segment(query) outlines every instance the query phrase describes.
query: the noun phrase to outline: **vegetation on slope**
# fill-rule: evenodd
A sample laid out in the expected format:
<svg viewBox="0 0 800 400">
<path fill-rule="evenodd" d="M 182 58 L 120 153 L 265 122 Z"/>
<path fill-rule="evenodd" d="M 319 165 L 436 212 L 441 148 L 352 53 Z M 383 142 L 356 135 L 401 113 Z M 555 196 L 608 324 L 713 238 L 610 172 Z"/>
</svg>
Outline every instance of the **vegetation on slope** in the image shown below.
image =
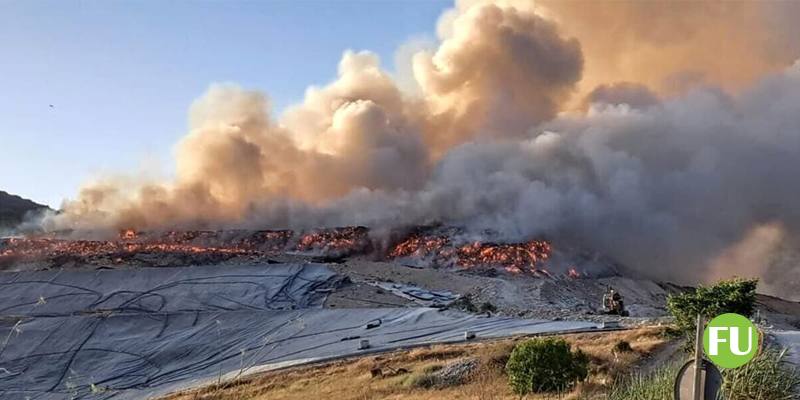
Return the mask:
<svg viewBox="0 0 800 400">
<path fill-rule="evenodd" d="M 800 399 L 800 372 L 794 367 L 783 362 L 784 353 L 773 349 L 768 349 L 760 354 L 753 360 L 744 366 L 734 369 L 722 370 L 724 382 L 722 390 L 722 398 L 729 400 L 793 400 Z M 647 374 L 634 374 L 614 385 L 608 400 L 673 400 L 674 381 L 680 365 L 672 363 Z"/>
<path fill-rule="evenodd" d="M 563 392 L 571 388 L 578 382 L 585 380 L 588 375 L 588 357 L 580 350 L 572 352 L 570 344 L 563 339 L 550 337 L 530 340 L 518 344 L 512 352 L 509 360 L 506 365 L 506 372 L 508 376 L 509 384 L 514 392 L 521 395 L 532 393 L 555 392 Z"/>
</svg>

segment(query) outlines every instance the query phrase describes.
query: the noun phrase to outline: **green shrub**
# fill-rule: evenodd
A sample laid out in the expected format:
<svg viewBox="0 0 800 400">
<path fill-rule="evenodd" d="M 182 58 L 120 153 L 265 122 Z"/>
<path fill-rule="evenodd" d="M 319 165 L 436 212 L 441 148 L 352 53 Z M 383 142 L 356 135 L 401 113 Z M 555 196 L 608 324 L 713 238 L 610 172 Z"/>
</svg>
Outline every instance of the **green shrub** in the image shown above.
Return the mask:
<svg viewBox="0 0 800 400">
<path fill-rule="evenodd" d="M 580 351 L 572 352 L 569 344 L 562 339 L 549 338 L 531 340 L 518 344 L 513 350 L 506 366 L 506 370 L 512 390 L 519 395 L 523 395 L 534 392 L 560 392 L 569 389 L 578 381 L 584 380 L 588 374 L 588 357 Z"/>
<path fill-rule="evenodd" d="M 749 317 L 753 314 L 755 307 L 756 290 L 758 279 L 737 279 L 721 281 L 711 286 L 698 286 L 696 290 L 675 295 L 669 295 L 667 302 L 668 310 L 673 316 L 679 330 L 688 337 L 693 338 L 696 322 L 696 316 L 700 314 L 709 319 L 724 313 L 737 313 Z"/>
</svg>

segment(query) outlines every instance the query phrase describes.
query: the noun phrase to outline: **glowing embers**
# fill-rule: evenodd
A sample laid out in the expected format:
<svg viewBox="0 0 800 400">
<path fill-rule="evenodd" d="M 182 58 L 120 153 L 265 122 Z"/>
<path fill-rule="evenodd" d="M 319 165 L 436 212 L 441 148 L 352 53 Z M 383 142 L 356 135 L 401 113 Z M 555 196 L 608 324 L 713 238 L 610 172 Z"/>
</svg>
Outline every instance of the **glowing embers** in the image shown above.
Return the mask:
<svg viewBox="0 0 800 400">
<path fill-rule="evenodd" d="M 237 243 L 244 248 L 275 254 L 285 251 L 294 235 L 294 232 L 290 230 L 260 230 L 252 233 L 252 234 L 240 239 Z"/>
<path fill-rule="evenodd" d="M 527 273 L 550 275 L 547 271 L 538 265 L 549 258 L 551 249 L 548 242 L 533 240 L 522 243 L 499 244 L 476 242 L 457 248 L 457 265 L 467 268 L 474 268 L 484 266 L 501 267 L 509 272 L 516 273 L 529 272 Z"/>
<path fill-rule="evenodd" d="M 392 247 L 388 253 L 388 258 L 392 259 L 401 258 L 415 258 L 436 266 L 456 266 L 469 269 L 486 268 L 502 268 L 509 272 L 516 273 L 528 273 L 549 276 L 548 272 L 542 267 L 542 263 L 550 257 L 551 247 L 547 241 L 535 240 L 519 243 L 497 243 L 476 241 L 461 245 L 455 245 L 454 240 L 445 235 L 414 233 L 404 240 Z"/>
<path fill-rule="evenodd" d="M 399 243 L 392 248 L 388 254 L 389 258 L 413 257 L 424 258 L 431 256 L 439 256 L 446 252 L 448 257 L 455 251 L 450 245 L 450 239 L 445 236 L 432 236 L 413 234 L 405 240 Z"/>
<path fill-rule="evenodd" d="M 290 251 L 299 251 L 321 256 L 334 256 L 339 257 L 366 253 L 372 248 L 368 235 L 368 229 L 363 227 L 346 227 L 340 228 L 321 229 L 298 235 L 290 230 L 270 230 L 250 231 L 246 230 L 138 232 L 131 229 L 121 230 L 115 240 L 71 240 L 62 238 L 44 237 L 0 239 L 0 269 L 22 263 L 37 263 L 47 267 L 60 267 L 78 265 L 88 265 L 103 266 L 117 264 L 149 266 L 181 266 L 210 264 L 243 257 L 249 260 L 256 260 Z"/>
<path fill-rule="evenodd" d="M 315 230 L 304 234 L 300 237 L 296 246 L 296 251 L 307 252 L 320 253 L 328 255 L 341 256 L 367 253 L 371 248 L 371 243 L 368 236 L 369 230 L 365 227 L 358 226 L 356 227 L 348 227 L 330 228 Z"/>
<path fill-rule="evenodd" d="M 233 257 L 257 255 L 255 251 L 234 246 L 226 247 L 206 246 L 184 243 L 147 242 L 87 240 L 69 240 L 46 238 L 6 239 L 0 246 L 0 266 L 12 265 L 16 263 L 35 262 L 43 262 L 50 267 L 57 267 L 86 264 L 99 266 L 124 263 L 129 264 L 168 266 L 195 265 L 224 261 Z"/>
<path fill-rule="evenodd" d="M 234 262 L 263 260 L 271 256 L 287 253 L 338 258 L 369 254 L 375 250 L 367 227 L 322 228 L 300 233 L 289 230 L 245 230 L 140 232 L 123 229 L 115 240 L 70 240 L 48 237 L 0 239 L 0 269 L 22 263 L 36 263 L 41 267 L 64 267 L 85 265 L 104 266 L 119 265 L 148 266 L 180 266 L 213 264 L 229 260 Z M 478 240 L 457 228 L 433 228 L 421 227 L 384 252 L 389 259 L 409 259 L 416 263 L 439 267 L 458 267 L 493 274 L 497 268 L 513 273 L 523 273 L 539 276 L 551 276 L 544 263 L 552 256 L 551 244 L 543 240 L 533 240 L 516 243 L 497 243 L 495 235 L 489 232 L 480 235 Z M 577 271 L 557 268 L 558 274 L 576 278 L 583 276 Z"/>
</svg>

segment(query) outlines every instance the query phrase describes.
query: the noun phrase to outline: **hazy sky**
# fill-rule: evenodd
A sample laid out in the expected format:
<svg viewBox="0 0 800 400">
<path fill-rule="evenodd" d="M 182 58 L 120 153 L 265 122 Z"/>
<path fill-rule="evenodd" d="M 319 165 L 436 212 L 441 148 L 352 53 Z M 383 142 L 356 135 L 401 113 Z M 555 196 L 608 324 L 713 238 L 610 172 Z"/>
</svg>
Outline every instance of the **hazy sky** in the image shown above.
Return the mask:
<svg viewBox="0 0 800 400">
<path fill-rule="evenodd" d="M 0 171 L 0 188 L 58 208 L 63 197 L 74 197 L 80 184 L 97 175 L 161 166 L 160 173 L 170 173 L 173 146 L 185 132 L 187 107 L 213 82 L 232 82 L 267 92 L 278 110 L 301 99 L 308 84 L 324 84 L 335 77 L 337 64 L 344 49 L 367 49 L 378 53 L 387 67 L 392 66 L 395 49 L 412 38 L 433 38 L 435 22 L 442 11 L 452 5 L 452 1 L 236 1 L 46 1 L 0 0 Z"/>
</svg>

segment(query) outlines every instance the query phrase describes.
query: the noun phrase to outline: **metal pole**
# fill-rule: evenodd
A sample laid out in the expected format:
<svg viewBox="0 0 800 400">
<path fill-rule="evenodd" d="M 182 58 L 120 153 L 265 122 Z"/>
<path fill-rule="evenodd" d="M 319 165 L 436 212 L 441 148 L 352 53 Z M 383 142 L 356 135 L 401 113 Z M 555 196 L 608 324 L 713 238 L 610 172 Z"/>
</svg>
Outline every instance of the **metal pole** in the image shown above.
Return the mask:
<svg viewBox="0 0 800 400">
<path fill-rule="evenodd" d="M 703 317 L 698 314 L 696 322 L 695 348 L 694 363 L 693 399 L 694 400 L 702 400 L 703 389 L 701 386 L 703 355 L 702 347 L 703 345 Z"/>
</svg>

